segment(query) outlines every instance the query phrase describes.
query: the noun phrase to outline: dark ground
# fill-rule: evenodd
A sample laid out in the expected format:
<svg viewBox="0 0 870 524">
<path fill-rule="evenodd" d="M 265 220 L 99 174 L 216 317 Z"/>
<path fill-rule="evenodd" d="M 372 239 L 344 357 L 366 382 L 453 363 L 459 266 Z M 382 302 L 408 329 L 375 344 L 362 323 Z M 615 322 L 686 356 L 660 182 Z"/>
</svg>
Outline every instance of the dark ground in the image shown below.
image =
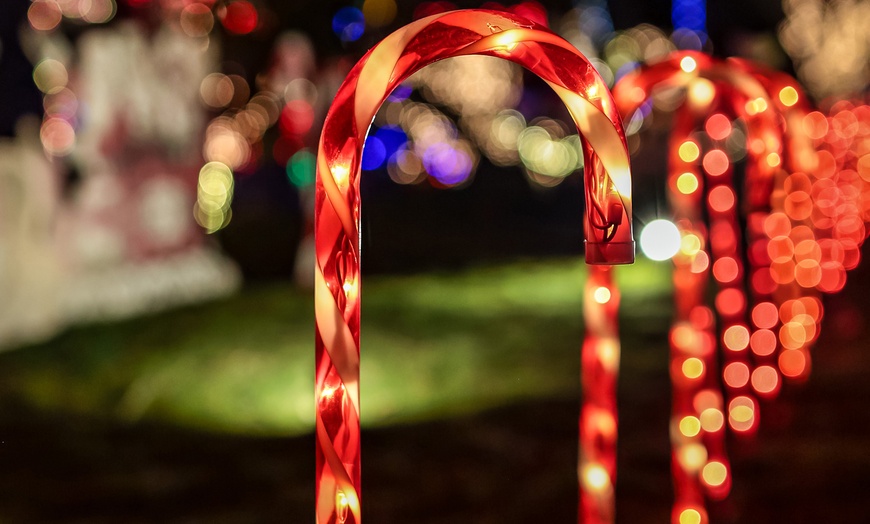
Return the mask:
<svg viewBox="0 0 870 524">
<path fill-rule="evenodd" d="M 61 413 L 35 413 L 0 398 L 0 523 L 184 523 L 311 522 L 313 518 L 314 437 L 264 438 L 219 436 L 153 424 L 120 425 Z M 365 521 L 375 523 L 501 523 L 574 522 L 577 501 L 575 473 L 577 400 L 570 397 L 519 404 L 458 418 L 364 431 L 363 490 Z M 805 387 L 787 387 L 776 401 L 762 407 L 761 430 L 755 440 L 730 442 L 735 479 L 731 497 L 711 508 L 714 524 L 870 522 L 865 498 L 870 487 L 870 350 L 870 334 L 862 321 L 851 331 L 844 320 L 863 305 L 863 291 L 870 288 L 867 268 L 852 273 L 847 291 L 827 303 L 828 316 L 814 354 L 814 372 Z M 620 388 L 621 422 L 617 498 L 619 523 L 667 523 L 671 498 L 667 436 L 669 389 L 665 366 L 651 365 L 625 351 Z M 625 348 L 645 342 L 626 341 Z"/>
</svg>

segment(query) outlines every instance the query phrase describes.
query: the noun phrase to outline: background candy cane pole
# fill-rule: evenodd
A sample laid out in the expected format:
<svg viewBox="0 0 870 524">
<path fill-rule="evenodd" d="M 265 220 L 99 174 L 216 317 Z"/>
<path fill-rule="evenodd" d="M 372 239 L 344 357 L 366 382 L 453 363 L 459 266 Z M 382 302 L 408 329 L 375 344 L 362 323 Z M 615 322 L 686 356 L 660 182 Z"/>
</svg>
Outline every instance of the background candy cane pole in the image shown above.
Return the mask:
<svg viewBox="0 0 870 524">
<path fill-rule="evenodd" d="M 391 34 L 369 52 L 353 68 L 338 92 L 325 120 L 318 153 L 315 210 L 316 257 L 315 286 L 316 350 L 316 514 L 318 523 L 360 523 L 359 339 L 360 331 L 360 213 L 359 180 L 362 149 L 369 126 L 388 93 L 415 71 L 439 59 L 474 54 L 500 57 L 521 64 L 547 82 L 567 106 L 584 141 L 587 210 L 584 225 L 587 242 L 587 261 L 599 264 L 632 262 L 634 254 L 631 226 L 631 195 L 629 161 L 622 125 L 609 92 L 592 65 L 576 49 L 560 37 L 530 21 L 508 13 L 478 10 L 448 12 L 418 20 Z"/>
<path fill-rule="evenodd" d="M 684 103 L 676 109 L 670 135 L 668 165 L 668 194 L 675 219 L 683 236 L 683 249 L 674 259 L 675 318 L 671 333 L 671 375 L 674 386 L 671 437 L 675 498 L 672 522 L 707 522 L 705 497 L 721 498 L 728 494 L 731 478 L 724 443 L 725 413 L 733 430 L 749 434 L 757 427 L 757 405 L 749 384 L 753 360 L 749 350 L 746 283 L 747 271 L 743 263 L 744 238 L 740 213 L 745 213 L 750 223 L 771 213 L 783 134 L 764 87 L 741 67 L 697 53 L 683 52 L 623 78 L 614 90 L 621 110 L 627 117 L 646 101 L 655 87 L 684 87 L 686 94 Z M 748 158 L 743 186 L 733 179 L 733 166 L 718 132 L 705 135 L 696 129 L 706 128 L 714 116 L 730 128 L 732 118 L 740 117 L 746 127 Z M 712 280 L 718 288 L 713 310 L 706 306 L 705 291 Z M 720 388 L 723 377 L 729 402 L 727 412 Z M 724 365 L 724 377 L 717 372 L 720 355 Z"/>
<path fill-rule="evenodd" d="M 583 400 L 580 421 L 580 461 L 579 465 L 580 491 L 580 522 L 586 524 L 613 523 L 615 514 L 615 504 L 617 424 L 617 381 L 620 358 L 620 343 L 618 329 L 619 290 L 614 284 L 612 266 L 591 266 L 585 287 L 584 306 L 585 335 L 581 354 L 582 388 Z"/>
</svg>

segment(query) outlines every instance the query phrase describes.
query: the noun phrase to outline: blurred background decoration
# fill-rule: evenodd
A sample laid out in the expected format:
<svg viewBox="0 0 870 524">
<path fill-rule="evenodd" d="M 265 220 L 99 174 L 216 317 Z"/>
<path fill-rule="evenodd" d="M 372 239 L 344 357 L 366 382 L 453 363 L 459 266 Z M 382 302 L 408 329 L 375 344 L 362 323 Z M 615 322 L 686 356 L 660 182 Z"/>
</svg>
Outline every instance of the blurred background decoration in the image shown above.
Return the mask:
<svg viewBox="0 0 870 524">
<path fill-rule="evenodd" d="M 588 55 L 610 86 L 645 63 L 654 63 L 675 50 L 700 50 L 719 57 L 742 56 L 797 77 L 817 108 L 805 125 L 831 172 L 811 194 L 829 220 L 865 209 L 866 195 L 849 192 L 858 180 L 870 181 L 867 96 L 870 50 L 865 28 L 870 9 L 868 0 L 782 0 L 715 2 L 692 0 L 547 0 L 514 2 L 355 0 L 4 0 L 0 13 L 0 298 L 1 397 L 28 412 L 64 413 L 130 423 L 144 420 L 221 434 L 302 436 L 312 428 L 310 287 L 313 273 L 312 209 L 315 155 L 323 115 L 351 65 L 378 40 L 413 19 L 456 8 L 508 9 L 547 25 Z M 364 154 L 363 271 L 375 275 L 365 308 L 372 323 L 364 424 L 413 423 L 451 417 L 532 399 L 575 396 L 583 269 L 561 258 L 581 254 L 582 158 L 568 113 L 548 87 L 513 64 L 483 57 L 462 57 L 426 67 L 393 93 L 374 120 Z M 621 471 L 620 489 L 637 495 L 634 505 L 616 497 L 623 518 L 668 515 L 667 467 L 648 457 L 667 452 L 667 397 L 660 405 L 642 392 L 668 386 L 666 321 L 672 310 L 669 279 L 668 254 L 651 253 L 621 277 L 625 356 L 621 396 L 629 397 L 623 436 L 647 426 L 664 440 L 625 440 L 620 466 L 640 467 L 642 480 Z M 624 122 L 633 156 L 636 232 L 672 218 L 665 196 L 669 128 L 680 97 L 665 88 Z M 838 373 L 867 362 L 847 349 L 866 342 L 863 311 L 854 303 L 856 294 L 826 305 L 827 339 L 847 348 L 836 372 L 817 380 L 859 392 Z M 815 448 L 807 467 L 827 461 L 844 472 L 819 493 L 854 484 L 864 459 L 845 460 Z M 856 241 L 842 253 L 842 268 L 857 267 L 867 219 L 839 221 L 838 238 Z M 745 161 L 746 128 L 735 123 L 721 145 L 736 167 Z M 710 507 L 723 521 L 756 522 L 730 505 Z M 389 516 L 388 499 L 373 482 L 372 513 Z M 398 399 L 402 375 L 425 377 Z M 845 393 L 837 404 L 850 407 L 857 428 L 866 422 Z M 734 484 L 736 505 L 761 501 Z M 772 425 L 791 416 L 787 403 L 771 410 Z M 53 518 L 57 522 L 69 504 L 55 500 Z M 661 428 L 647 414 L 655 408 L 665 413 Z M 766 514 L 778 518 L 788 510 L 783 503 Z M 566 471 L 570 499 L 576 472 Z M 537 356 L 543 344 L 559 357 Z M 500 334 L 485 326 L 512 323 Z M 566 419 L 575 425 L 577 413 L 568 406 Z M 841 500 L 843 515 L 858 508 Z M 824 291 L 842 290 L 845 277 Z M 299 502 L 304 519 L 313 505 Z M 563 445 L 577 446 L 573 432 Z M 549 333 L 537 338 L 522 329 Z"/>
</svg>

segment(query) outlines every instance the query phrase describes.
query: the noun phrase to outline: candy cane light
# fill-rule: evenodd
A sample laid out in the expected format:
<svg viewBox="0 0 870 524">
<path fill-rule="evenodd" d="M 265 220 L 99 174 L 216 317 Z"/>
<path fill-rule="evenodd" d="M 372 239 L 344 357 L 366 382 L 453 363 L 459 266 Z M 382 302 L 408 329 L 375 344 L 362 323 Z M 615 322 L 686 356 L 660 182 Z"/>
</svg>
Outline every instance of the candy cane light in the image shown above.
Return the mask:
<svg viewBox="0 0 870 524">
<path fill-rule="evenodd" d="M 816 338 L 822 310 L 818 294 L 840 280 L 837 265 L 831 264 L 818 228 L 811 222 L 814 205 L 809 196 L 817 160 L 813 145 L 802 126 L 810 108 L 806 98 L 794 79 L 739 59 L 719 60 L 700 53 L 681 52 L 622 77 L 613 92 L 622 114 L 631 115 L 659 89 L 679 88 L 685 91 L 683 102 L 675 109 L 668 156 L 668 197 L 683 240 L 681 251 L 673 258 L 676 311 L 670 334 L 673 393 L 671 441 L 675 499 L 671 523 L 708 523 L 704 499 L 724 499 L 731 486 L 730 466 L 725 451 L 725 431 L 729 428 L 737 435 L 752 435 L 758 427 L 759 401 L 775 397 L 784 379 L 804 379 L 809 370 L 809 348 Z M 746 160 L 741 184 L 724 146 L 735 118 L 742 121 L 746 131 Z M 715 283 L 715 300 L 709 305 L 705 295 L 710 281 Z"/>
<path fill-rule="evenodd" d="M 530 70 L 549 84 L 566 105 L 583 139 L 586 212 L 584 218 L 587 263 L 596 264 L 632 263 L 634 256 L 631 221 L 631 196 L 629 158 L 621 121 L 608 90 L 591 63 L 566 41 L 540 25 L 510 13 L 481 10 L 466 10 L 443 13 L 420 19 L 391 34 L 368 52 L 353 68 L 339 90 L 325 120 L 318 151 L 315 214 L 316 256 L 315 285 L 316 351 L 315 361 L 316 445 L 316 515 L 318 524 L 360 523 L 360 510 L 359 345 L 360 325 L 360 165 L 365 137 L 375 114 L 390 92 L 414 72 L 440 59 L 468 55 L 488 55 L 510 60 Z"/>
</svg>

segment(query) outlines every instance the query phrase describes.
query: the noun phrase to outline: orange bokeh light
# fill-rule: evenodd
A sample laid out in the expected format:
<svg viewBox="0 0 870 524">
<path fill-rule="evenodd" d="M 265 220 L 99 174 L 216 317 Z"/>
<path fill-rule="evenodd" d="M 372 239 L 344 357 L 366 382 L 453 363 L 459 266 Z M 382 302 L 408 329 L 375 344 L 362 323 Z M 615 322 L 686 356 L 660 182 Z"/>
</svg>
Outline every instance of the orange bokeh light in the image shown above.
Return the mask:
<svg viewBox="0 0 870 524">
<path fill-rule="evenodd" d="M 804 132 L 811 138 L 816 140 L 821 139 L 828 133 L 828 125 L 827 118 L 821 113 L 817 111 L 814 111 L 804 116 L 802 124 Z"/>
<path fill-rule="evenodd" d="M 753 353 L 760 356 L 767 356 L 771 354 L 775 351 L 777 343 L 777 338 L 773 331 L 766 329 L 758 329 L 760 330 L 753 332 L 750 338 L 750 346 Z"/>
<path fill-rule="evenodd" d="M 727 349 L 734 351 L 742 351 L 748 347 L 750 339 L 750 334 L 748 328 L 743 325 L 732 325 L 725 330 L 723 334 L 723 341 Z"/>
<path fill-rule="evenodd" d="M 735 196 L 733 191 L 726 185 L 720 185 L 711 190 L 708 197 L 708 201 L 711 208 L 716 211 L 721 213 L 730 210 L 735 205 Z"/>
<path fill-rule="evenodd" d="M 779 374 L 774 367 L 765 365 L 766 366 L 761 366 L 754 370 L 751 375 L 751 383 L 754 390 L 760 394 L 771 394 L 777 391 L 780 385 Z"/>
<path fill-rule="evenodd" d="M 716 309 L 722 314 L 728 316 L 735 316 L 741 313 L 746 308 L 746 299 L 744 294 L 741 290 L 733 288 L 728 288 L 719 292 L 715 300 Z"/>
<path fill-rule="evenodd" d="M 702 163 L 705 171 L 712 176 L 719 176 L 726 172 L 730 166 L 730 162 L 726 153 L 719 149 L 713 149 L 704 155 Z"/>
<path fill-rule="evenodd" d="M 750 372 L 748 366 L 742 362 L 732 362 L 725 366 L 723 373 L 723 378 L 727 386 L 735 389 L 744 387 L 749 382 L 750 376 Z"/>
<path fill-rule="evenodd" d="M 724 114 L 716 113 L 707 119 L 705 126 L 705 130 L 710 137 L 715 140 L 724 140 L 732 133 L 732 125 L 730 120 Z"/>
<path fill-rule="evenodd" d="M 729 257 L 724 257 L 714 262 L 712 269 L 714 277 L 716 280 L 722 283 L 730 283 L 737 279 L 739 275 L 739 266 L 735 258 Z"/>
<path fill-rule="evenodd" d="M 774 327 L 777 323 L 779 319 L 779 313 L 776 305 L 770 302 L 763 302 L 756 305 L 753 309 L 751 314 L 753 323 L 756 327 L 766 329 Z"/>
<path fill-rule="evenodd" d="M 783 375 L 790 378 L 794 378 L 802 376 L 807 370 L 808 362 L 806 356 L 802 350 L 786 350 L 779 354 L 778 362 L 779 368 Z"/>
</svg>

